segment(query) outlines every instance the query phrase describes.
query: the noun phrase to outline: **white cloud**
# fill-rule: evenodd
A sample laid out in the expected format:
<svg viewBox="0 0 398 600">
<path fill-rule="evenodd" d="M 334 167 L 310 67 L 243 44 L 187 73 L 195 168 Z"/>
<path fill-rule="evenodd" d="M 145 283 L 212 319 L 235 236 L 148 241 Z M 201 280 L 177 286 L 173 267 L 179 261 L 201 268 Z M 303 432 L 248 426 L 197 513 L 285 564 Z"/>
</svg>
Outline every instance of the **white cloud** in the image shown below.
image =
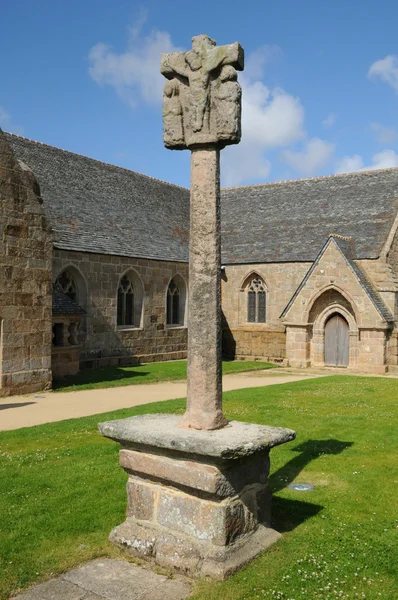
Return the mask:
<svg viewBox="0 0 398 600">
<path fill-rule="evenodd" d="M 91 48 L 88 58 L 90 63 L 89 74 L 98 84 L 113 86 L 121 98 L 133 107 L 140 101 L 151 103 L 161 103 L 164 79 L 160 73 L 160 56 L 162 52 L 171 53 L 180 49 L 173 46 L 169 33 L 159 31 L 155 29 L 146 37 L 139 37 L 144 18 L 141 18 L 137 25 L 129 30 L 128 46 L 125 52 L 118 53 L 109 46 L 103 43 L 98 43 Z"/>
<path fill-rule="evenodd" d="M 351 156 L 346 156 L 341 159 L 337 162 L 335 172 L 336 174 L 341 173 L 345 173 L 361 171 L 363 168 L 363 160 L 361 156 L 357 155 Z"/>
<path fill-rule="evenodd" d="M 245 181 L 256 179 L 264 181 L 269 177 L 271 170 L 271 162 L 264 156 L 264 152 L 261 146 L 253 146 L 242 141 L 239 146 L 229 147 L 224 150 L 221 155 L 222 165 L 222 183 L 223 187 L 231 187 L 240 185 Z"/>
<path fill-rule="evenodd" d="M 286 146 L 298 140 L 303 137 L 304 110 L 299 99 L 278 88 L 271 90 L 260 81 L 251 82 L 242 75 L 241 80 L 243 93 L 242 112 L 242 126 L 243 136 L 250 139 L 251 143 L 261 144 L 265 148 L 274 148 Z"/>
<path fill-rule="evenodd" d="M 375 136 L 378 142 L 382 144 L 388 145 L 396 141 L 398 137 L 398 132 L 391 128 L 386 127 L 376 122 L 370 124 L 371 129 Z"/>
<path fill-rule="evenodd" d="M 360 171 L 374 170 L 394 167 L 398 167 L 398 154 L 394 151 L 390 149 L 387 149 L 383 151 L 375 154 L 372 157 L 370 165 L 364 166 L 363 158 L 359 155 L 347 156 L 344 157 L 337 163 L 335 173 L 346 173 Z"/>
<path fill-rule="evenodd" d="M 276 45 L 264 45 L 252 52 L 245 60 L 245 67 L 244 71 L 245 77 L 252 81 L 254 81 L 262 78 L 266 64 L 270 63 L 282 55 L 282 51 L 280 47 Z"/>
<path fill-rule="evenodd" d="M 307 176 L 316 174 L 321 169 L 329 162 L 334 152 L 335 148 L 334 144 L 323 140 L 319 138 L 313 138 L 306 141 L 302 151 L 297 151 L 285 150 L 281 155 L 282 160 L 290 167 L 299 173 Z"/>
<path fill-rule="evenodd" d="M 327 117 L 322 121 L 322 125 L 327 128 L 329 128 L 333 126 L 337 119 L 337 115 L 335 113 L 331 112 L 332 113 L 329 113 Z"/>
<path fill-rule="evenodd" d="M 279 148 L 286 148 L 291 144 L 306 138 L 304 127 L 304 109 L 300 100 L 279 87 L 269 88 L 262 81 L 266 65 L 281 55 L 281 50 L 276 46 L 263 46 L 247 57 L 245 71 L 239 77 L 243 89 L 242 112 L 242 127 L 243 135 L 241 145 L 226 149 L 222 154 L 223 160 L 223 185 L 239 185 L 244 181 L 256 179 L 265 180 L 270 175 L 271 165 L 264 153 Z M 148 36 L 142 36 L 141 29 L 146 17 L 142 15 L 134 27 L 130 28 L 126 51 L 119 52 L 104 43 L 94 44 L 89 53 L 89 75 L 100 85 L 108 85 L 114 88 L 119 96 L 133 108 L 140 102 L 157 104 L 161 102 L 164 80 L 159 71 L 161 53 L 181 50 L 173 45 L 170 34 L 154 29 Z"/>
<path fill-rule="evenodd" d="M 379 78 L 385 83 L 389 85 L 398 93 L 398 55 L 389 55 L 373 63 L 370 67 L 367 75 L 371 78 Z"/>
<path fill-rule="evenodd" d="M 304 109 L 299 99 L 280 88 L 271 89 L 262 82 L 263 70 L 270 57 L 278 54 L 278 50 L 262 47 L 249 56 L 247 61 L 248 67 L 239 77 L 242 88 L 242 142 L 237 146 L 226 148 L 222 153 L 223 167 L 223 185 L 230 186 L 238 185 L 245 181 L 256 179 L 264 180 L 270 176 L 271 164 L 265 156 L 266 151 L 288 146 L 304 137 Z"/>
<path fill-rule="evenodd" d="M 0 105 L 0 128 L 8 132 L 17 134 L 18 135 L 23 135 L 23 128 L 13 123 L 11 115 L 8 113 L 4 107 Z"/>
<path fill-rule="evenodd" d="M 3 129 L 7 129 L 11 121 L 11 118 L 9 114 L 4 108 L 5 107 L 0 106 L 0 127 Z"/>
</svg>

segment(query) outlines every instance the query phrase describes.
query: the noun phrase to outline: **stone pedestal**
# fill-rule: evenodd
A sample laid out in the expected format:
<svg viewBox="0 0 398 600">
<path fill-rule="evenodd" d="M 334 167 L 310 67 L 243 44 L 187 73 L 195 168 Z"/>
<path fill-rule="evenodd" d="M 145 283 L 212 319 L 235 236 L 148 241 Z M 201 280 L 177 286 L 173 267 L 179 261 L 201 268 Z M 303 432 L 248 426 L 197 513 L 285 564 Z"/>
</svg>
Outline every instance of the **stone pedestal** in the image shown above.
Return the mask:
<svg viewBox="0 0 398 600">
<path fill-rule="evenodd" d="M 221 430 L 192 432 L 178 426 L 181 417 L 174 415 L 144 415 L 127 419 L 100 424 L 100 433 L 121 443 L 120 464 L 128 474 L 127 493 L 128 500 L 126 521 L 111 531 L 110 540 L 124 548 L 131 554 L 162 566 L 178 570 L 190 576 L 208 576 L 222 580 L 249 561 L 256 555 L 279 539 L 280 534 L 270 527 L 269 453 L 272 447 L 294 439 L 296 434 L 293 430 L 236 422 L 231 422 Z"/>
</svg>

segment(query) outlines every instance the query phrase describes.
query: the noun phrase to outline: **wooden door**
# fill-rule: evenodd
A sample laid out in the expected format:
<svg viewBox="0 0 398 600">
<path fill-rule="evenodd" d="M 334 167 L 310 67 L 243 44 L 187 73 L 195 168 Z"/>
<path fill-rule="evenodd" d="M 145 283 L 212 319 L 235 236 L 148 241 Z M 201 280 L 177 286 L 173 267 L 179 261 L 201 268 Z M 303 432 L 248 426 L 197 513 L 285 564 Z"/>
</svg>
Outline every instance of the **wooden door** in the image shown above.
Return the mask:
<svg viewBox="0 0 398 600">
<path fill-rule="evenodd" d="M 337 366 L 346 367 L 349 363 L 349 327 L 347 321 L 340 315 L 336 314 L 327 321 L 325 328 L 325 364 L 328 366 Z"/>
</svg>

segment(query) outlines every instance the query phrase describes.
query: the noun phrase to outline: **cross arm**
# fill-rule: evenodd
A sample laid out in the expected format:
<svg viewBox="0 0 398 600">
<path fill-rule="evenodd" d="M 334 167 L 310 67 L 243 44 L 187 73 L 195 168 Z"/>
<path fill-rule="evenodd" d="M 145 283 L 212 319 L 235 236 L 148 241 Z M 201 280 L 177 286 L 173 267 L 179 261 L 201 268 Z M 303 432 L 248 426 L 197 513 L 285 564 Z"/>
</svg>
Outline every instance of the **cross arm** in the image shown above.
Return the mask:
<svg viewBox="0 0 398 600">
<path fill-rule="evenodd" d="M 181 52 L 174 52 L 176 53 L 162 54 L 161 57 L 161 66 L 160 70 L 162 75 L 163 75 L 168 79 L 173 79 L 177 75 L 188 77 L 189 69 L 185 61 L 185 53 Z"/>
<path fill-rule="evenodd" d="M 211 71 L 225 65 L 231 65 L 237 70 L 243 70 L 244 66 L 244 51 L 241 45 L 237 42 L 233 43 L 233 44 L 216 47 L 209 52 L 207 62 L 208 70 Z"/>
</svg>

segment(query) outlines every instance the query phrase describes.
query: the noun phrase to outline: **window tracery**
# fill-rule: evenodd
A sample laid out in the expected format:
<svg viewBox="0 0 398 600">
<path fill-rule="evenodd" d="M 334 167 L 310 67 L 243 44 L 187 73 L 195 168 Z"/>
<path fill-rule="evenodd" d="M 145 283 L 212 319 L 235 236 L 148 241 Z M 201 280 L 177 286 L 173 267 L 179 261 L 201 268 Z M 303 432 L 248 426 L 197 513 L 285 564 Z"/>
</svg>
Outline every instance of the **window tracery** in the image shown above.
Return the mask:
<svg viewBox="0 0 398 600">
<path fill-rule="evenodd" d="M 134 326 L 134 287 L 132 282 L 128 276 L 124 274 L 119 283 L 117 305 L 117 326 Z"/>
<path fill-rule="evenodd" d="M 179 286 L 172 279 L 168 286 L 167 297 L 167 325 L 176 325 L 181 324 L 180 297 L 181 299 Z"/>
<path fill-rule="evenodd" d="M 59 289 L 66 295 L 74 302 L 77 303 L 78 299 L 77 298 L 77 288 L 76 283 L 74 279 L 70 273 L 65 269 L 58 277 L 55 283 L 55 287 Z"/>
<path fill-rule="evenodd" d="M 246 288 L 247 292 L 247 318 L 249 323 L 266 323 L 266 289 L 263 281 L 259 276 L 254 276 L 250 281 Z"/>
</svg>

